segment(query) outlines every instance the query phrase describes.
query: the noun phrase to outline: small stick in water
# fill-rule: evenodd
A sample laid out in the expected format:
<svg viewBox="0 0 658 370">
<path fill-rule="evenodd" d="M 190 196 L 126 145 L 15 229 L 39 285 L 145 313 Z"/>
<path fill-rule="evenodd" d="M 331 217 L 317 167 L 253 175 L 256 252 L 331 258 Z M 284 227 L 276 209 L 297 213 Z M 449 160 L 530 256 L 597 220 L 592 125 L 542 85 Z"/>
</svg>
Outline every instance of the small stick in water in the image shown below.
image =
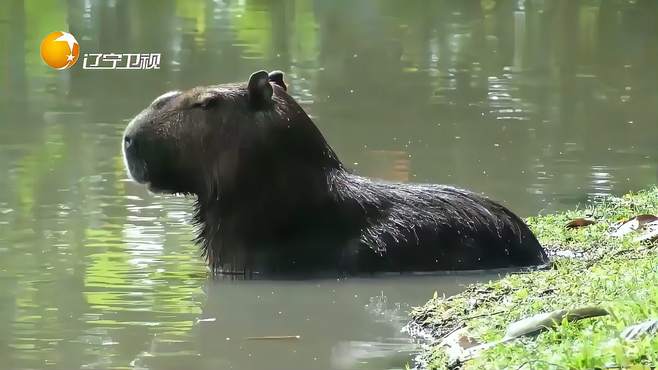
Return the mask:
<svg viewBox="0 0 658 370">
<path fill-rule="evenodd" d="M 301 339 L 301 335 L 290 335 L 286 336 L 266 336 L 248 337 L 245 339 L 250 340 L 296 340 Z"/>
</svg>

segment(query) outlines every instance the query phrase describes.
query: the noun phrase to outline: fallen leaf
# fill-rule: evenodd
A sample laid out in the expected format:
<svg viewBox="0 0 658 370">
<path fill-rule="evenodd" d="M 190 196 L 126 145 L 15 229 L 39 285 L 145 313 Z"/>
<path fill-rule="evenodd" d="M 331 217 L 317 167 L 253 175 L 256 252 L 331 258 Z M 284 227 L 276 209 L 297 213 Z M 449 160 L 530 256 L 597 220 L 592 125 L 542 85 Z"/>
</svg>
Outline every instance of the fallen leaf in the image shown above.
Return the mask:
<svg viewBox="0 0 658 370">
<path fill-rule="evenodd" d="M 658 221 L 653 221 L 655 222 L 650 222 L 643 225 L 641 234 L 635 238 L 635 241 L 643 242 L 650 241 L 654 241 L 658 240 Z"/>
<path fill-rule="evenodd" d="M 615 229 L 610 235 L 616 237 L 621 237 L 626 235 L 632 232 L 640 229 L 647 224 L 652 223 L 658 221 L 658 217 L 654 215 L 647 214 L 643 214 L 634 217 L 628 220 L 622 222 L 620 226 Z"/>
<path fill-rule="evenodd" d="M 462 328 L 453 332 L 447 336 L 441 341 L 440 346 L 444 347 L 444 350 L 448 358 L 447 363 L 454 366 L 477 356 L 484 349 L 489 348 L 489 344 L 483 344 L 469 336 L 466 328 Z"/>
<path fill-rule="evenodd" d="M 650 334 L 656 334 L 658 331 L 658 320 L 653 319 L 634 325 L 630 326 L 624 329 L 621 334 L 621 337 L 628 340 L 632 340 L 638 338 L 643 335 Z"/>
<path fill-rule="evenodd" d="M 523 336 L 532 335 L 536 334 L 544 330 L 555 327 L 565 319 L 569 322 L 577 321 L 583 319 L 593 317 L 608 315 L 607 310 L 597 307 L 585 307 L 574 309 L 561 309 L 546 313 L 539 314 L 514 322 L 509 325 L 506 333 L 503 339 L 504 341 Z"/>
<path fill-rule="evenodd" d="M 593 219 L 589 218 L 577 218 L 572 220 L 564 226 L 568 229 L 573 229 L 587 226 L 598 223 L 597 222 L 597 221 Z"/>
</svg>

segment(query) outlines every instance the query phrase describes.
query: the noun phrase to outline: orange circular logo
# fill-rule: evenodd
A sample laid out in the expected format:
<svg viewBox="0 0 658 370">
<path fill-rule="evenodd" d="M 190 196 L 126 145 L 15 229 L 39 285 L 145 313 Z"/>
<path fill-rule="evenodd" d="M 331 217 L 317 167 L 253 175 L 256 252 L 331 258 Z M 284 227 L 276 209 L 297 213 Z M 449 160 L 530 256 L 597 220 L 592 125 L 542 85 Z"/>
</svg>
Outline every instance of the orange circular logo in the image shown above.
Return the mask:
<svg viewBox="0 0 658 370">
<path fill-rule="evenodd" d="M 55 69 L 62 70 L 72 67 L 78 59 L 80 51 L 78 42 L 71 33 L 58 31 L 49 34 L 42 40 L 40 48 L 40 53 L 43 60 L 46 64 Z"/>
</svg>

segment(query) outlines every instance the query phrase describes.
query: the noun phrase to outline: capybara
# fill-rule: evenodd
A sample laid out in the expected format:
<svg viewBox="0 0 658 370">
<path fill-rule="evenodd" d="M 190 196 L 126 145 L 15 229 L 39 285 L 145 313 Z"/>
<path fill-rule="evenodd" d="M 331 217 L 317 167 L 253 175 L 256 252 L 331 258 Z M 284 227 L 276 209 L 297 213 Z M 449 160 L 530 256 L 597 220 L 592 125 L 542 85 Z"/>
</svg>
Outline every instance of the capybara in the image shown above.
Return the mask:
<svg viewBox="0 0 658 370">
<path fill-rule="evenodd" d="M 198 243 L 214 272 L 282 273 L 420 271 L 478 269 L 536 265 L 547 263 L 547 255 L 523 220 L 502 205 L 470 191 L 444 185 L 385 182 L 360 176 L 346 169 L 309 116 L 287 92 L 282 73 L 260 71 L 251 75 L 247 83 L 213 85 L 169 92 L 157 98 L 130 122 L 123 137 L 123 149 L 127 168 L 132 178 L 153 191 L 191 195 L 196 199 L 195 221 L 198 225 Z"/>
</svg>

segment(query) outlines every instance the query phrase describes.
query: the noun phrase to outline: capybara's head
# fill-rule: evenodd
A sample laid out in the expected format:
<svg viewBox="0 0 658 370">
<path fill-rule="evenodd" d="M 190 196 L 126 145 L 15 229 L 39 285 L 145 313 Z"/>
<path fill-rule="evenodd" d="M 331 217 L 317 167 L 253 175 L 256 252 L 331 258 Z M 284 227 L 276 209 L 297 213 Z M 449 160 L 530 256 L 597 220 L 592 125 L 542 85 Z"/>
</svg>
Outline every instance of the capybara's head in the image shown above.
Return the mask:
<svg viewBox="0 0 658 370">
<path fill-rule="evenodd" d="M 123 149 L 126 165 L 131 177 L 139 183 L 146 184 L 152 191 L 215 196 L 232 188 L 250 185 L 255 181 L 278 182 L 281 176 L 293 176 L 290 171 L 341 166 L 318 130 L 303 110 L 287 93 L 282 73 L 260 71 L 251 75 L 247 83 L 197 87 L 184 91 L 171 91 L 157 98 L 131 121 L 125 131 L 123 139 Z"/>
</svg>

